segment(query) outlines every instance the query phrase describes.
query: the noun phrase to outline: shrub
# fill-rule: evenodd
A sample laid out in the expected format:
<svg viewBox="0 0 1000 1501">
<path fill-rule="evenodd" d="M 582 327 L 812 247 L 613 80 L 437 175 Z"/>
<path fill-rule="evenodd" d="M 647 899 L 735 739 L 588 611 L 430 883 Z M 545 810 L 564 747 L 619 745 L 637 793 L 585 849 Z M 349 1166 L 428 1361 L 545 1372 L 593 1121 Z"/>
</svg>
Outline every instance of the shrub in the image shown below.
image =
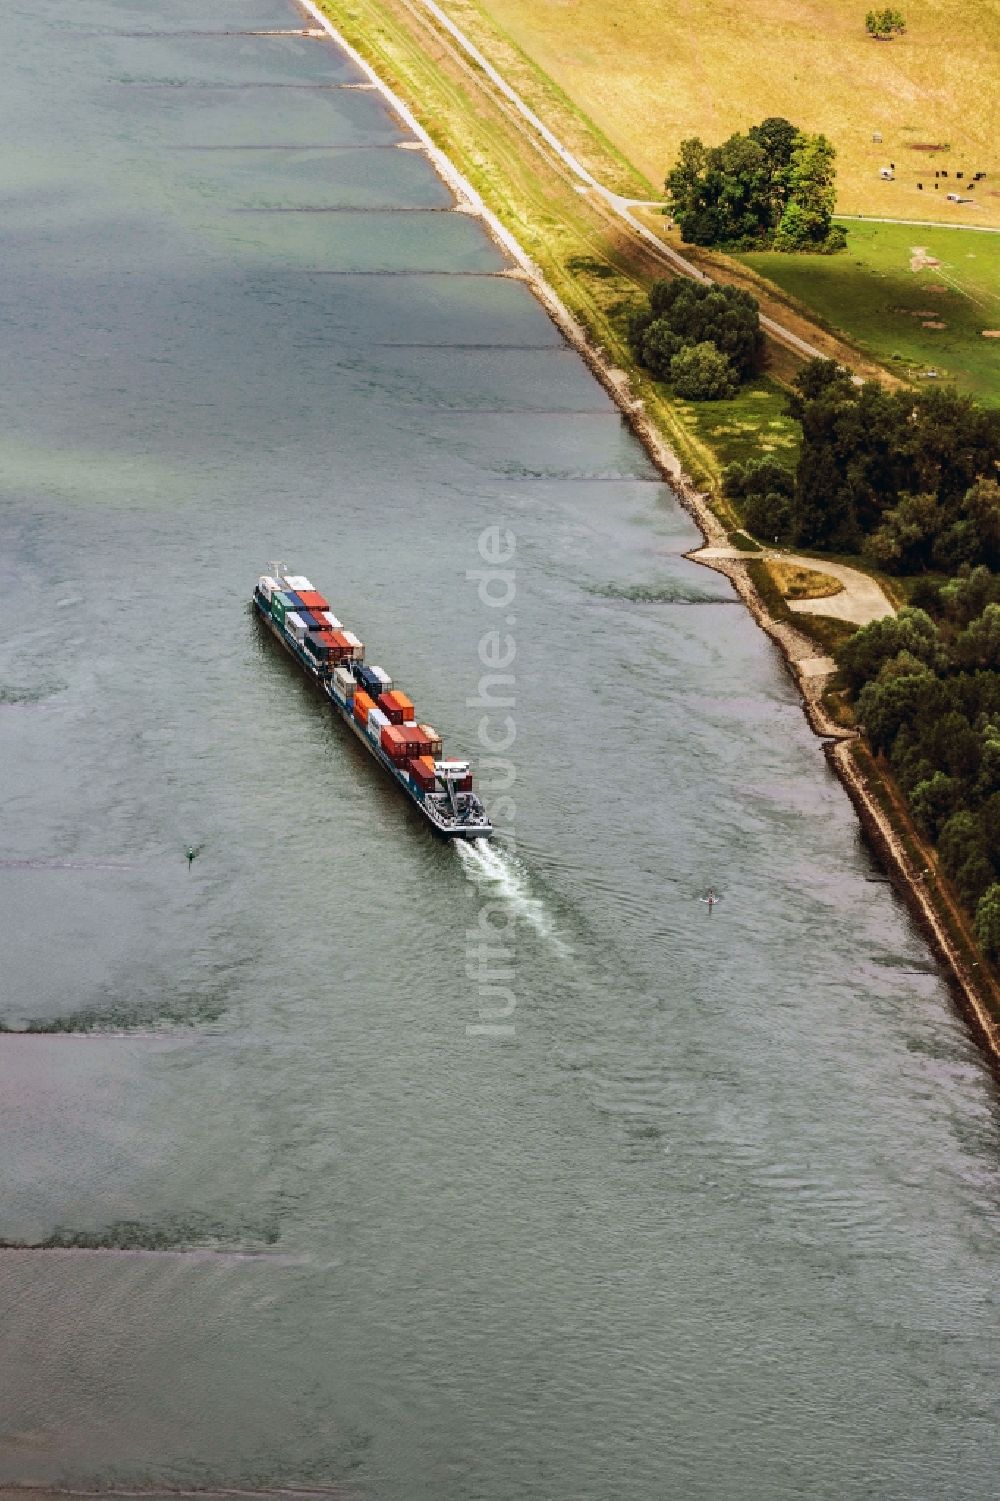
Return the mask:
<svg viewBox="0 0 1000 1501">
<path fill-rule="evenodd" d="M 1000 958 L 1000 883 L 994 882 L 982 894 L 977 905 L 975 919 L 975 930 L 978 941 L 987 957 L 994 961 Z"/>
<path fill-rule="evenodd" d="M 688 400 L 713 400 L 728 399 L 735 395 L 738 388 L 738 378 L 730 360 L 711 341 L 705 341 L 682 349 L 670 361 L 670 378 L 678 395 Z"/>
</svg>

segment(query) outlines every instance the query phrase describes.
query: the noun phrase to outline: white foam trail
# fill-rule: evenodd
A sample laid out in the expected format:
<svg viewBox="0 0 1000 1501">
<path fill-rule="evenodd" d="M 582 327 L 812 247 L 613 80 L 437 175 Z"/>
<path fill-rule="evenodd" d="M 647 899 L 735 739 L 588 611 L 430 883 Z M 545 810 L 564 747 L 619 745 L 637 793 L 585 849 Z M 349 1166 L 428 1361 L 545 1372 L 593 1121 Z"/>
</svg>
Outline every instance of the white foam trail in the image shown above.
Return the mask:
<svg viewBox="0 0 1000 1501">
<path fill-rule="evenodd" d="M 531 893 L 528 875 L 522 863 L 512 852 L 489 840 L 453 840 L 452 844 L 461 859 L 467 878 L 475 884 L 489 887 L 491 897 L 509 903 L 517 918 L 524 921 L 562 957 L 568 957 L 570 950 L 556 932 L 553 918 L 543 902 Z"/>
</svg>

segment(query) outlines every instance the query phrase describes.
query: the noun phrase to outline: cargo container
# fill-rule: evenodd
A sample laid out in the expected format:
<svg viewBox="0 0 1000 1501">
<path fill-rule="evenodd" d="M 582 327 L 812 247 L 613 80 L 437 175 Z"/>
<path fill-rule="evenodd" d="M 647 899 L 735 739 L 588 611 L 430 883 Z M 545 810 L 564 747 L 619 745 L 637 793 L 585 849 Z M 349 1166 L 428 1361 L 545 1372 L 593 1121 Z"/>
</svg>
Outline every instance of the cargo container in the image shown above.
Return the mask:
<svg viewBox="0 0 1000 1501">
<path fill-rule="evenodd" d="M 400 690 L 396 689 L 385 696 L 393 701 L 396 707 L 402 711 L 402 721 L 415 722 L 415 710 L 412 700 Z"/>
<path fill-rule="evenodd" d="M 331 643 L 316 632 L 310 631 L 305 636 L 302 643 L 306 650 L 319 662 L 325 664 L 329 663 L 331 651 Z"/>
<path fill-rule="evenodd" d="M 402 707 L 396 703 L 393 693 L 378 695 L 377 702 L 379 707 L 386 716 L 389 723 L 398 724 L 403 723 L 404 713 Z"/>
<path fill-rule="evenodd" d="M 390 724 L 381 731 L 380 739 L 382 747 L 394 761 L 404 762 L 412 756 L 409 740 L 405 733 L 398 726 Z"/>
<path fill-rule="evenodd" d="M 439 835 L 449 838 L 475 839 L 492 837 L 492 826 L 480 799 L 473 792 L 469 762 L 436 760 L 442 740 L 430 726 L 417 722 L 411 699 L 392 688 L 392 680 L 382 668 L 366 669 L 363 663 L 364 644 L 325 607 L 326 601 L 305 576 L 287 573 L 284 564 L 273 564 L 252 589 L 251 602 L 260 621 L 315 683 L 346 727 L 361 741 Z"/>
<path fill-rule="evenodd" d="M 301 590 L 296 591 L 303 607 L 315 613 L 321 614 L 329 609 L 329 602 L 316 590 Z"/>
<path fill-rule="evenodd" d="M 437 782 L 432 758 L 413 757 L 407 763 L 407 768 L 414 781 L 424 793 L 436 790 Z"/>
<path fill-rule="evenodd" d="M 440 757 L 442 753 L 443 745 L 441 736 L 432 726 L 421 723 L 418 726 L 429 746 L 428 755 Z"/>
</svg>

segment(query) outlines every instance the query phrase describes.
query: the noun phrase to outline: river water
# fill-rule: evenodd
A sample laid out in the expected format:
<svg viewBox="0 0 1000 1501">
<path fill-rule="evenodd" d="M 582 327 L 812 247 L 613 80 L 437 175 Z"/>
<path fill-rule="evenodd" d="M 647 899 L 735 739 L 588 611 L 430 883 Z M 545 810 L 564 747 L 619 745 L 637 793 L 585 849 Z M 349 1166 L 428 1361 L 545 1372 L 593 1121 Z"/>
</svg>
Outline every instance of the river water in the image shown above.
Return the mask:
<svg viewBox="0 0 1000 1501">
<path fill-rule="evenodd" d="M 306 25 L 290 0 L 9 0 L 3 8 L 4 333 L 1 982 L 0 1074 L 0 1482 L 79 1487 L 314 1486 L 386 1501 L 994 1497 L 999 1463 L 998 1096 L 918 935 L 874 866 L 773 650 L 721 579 L 682 559 L 696 533 L 608 401 L 472 217 L 460 213 L 406 132 L 329 41 L 280 33 Z M 506 847 L 468 853 L 437 843 L 245 610 L 254 577 L 276 554 L 313 578 L 459 753 L 481 760 L 478 643 L 498 627 L 517 644 Z M 513 537 L 507 604 L 485 602 L 469 576 L 493 527 Z M 504 930 L 512 995 L 504 1019 L 480 982 L 479 923 Z"/>
</svg>

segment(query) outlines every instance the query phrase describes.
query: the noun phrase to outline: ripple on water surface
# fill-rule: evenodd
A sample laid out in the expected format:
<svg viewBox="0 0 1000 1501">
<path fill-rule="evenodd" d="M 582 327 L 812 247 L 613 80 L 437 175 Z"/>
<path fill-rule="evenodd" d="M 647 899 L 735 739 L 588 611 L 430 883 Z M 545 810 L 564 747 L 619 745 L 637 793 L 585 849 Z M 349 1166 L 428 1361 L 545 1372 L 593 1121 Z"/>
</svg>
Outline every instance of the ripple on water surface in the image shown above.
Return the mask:
<svg viewBox="0 0 1000 1501">
<path fill-rule="evenodd" d="M 87 1487 L 340 1485 L 384 1501 L 629 1497 L 992 1498 L 995 1491 L 997 1100 L 920 940 L 874 867 L 773 652 L 722 580 L 684 561 L 696 532 L 609 402 L 472 218 L 454 213 L 426 160 L 337 52 L 317 39 L 180 34 L 304 24 L 291 3 L 170 0 L 78 0 L 65 28 L 21 5 L 0 97 L 9 161 L 4 313 L 19 359 L 3 429 L 5 549 L 0 751 L 6 771 L 0 893 L 9 921 L 0 1021 L 52 1030 L 0 1038 L 3 1219 L 0 1263 L 2 1480 Z M 469 850 L 440 844 L 245 610 L 250 582 L 276 552 L 307 572 L 476 772 L 489 803 L 514 802 L 506 844 Z M 483 764 L 480 643 L 493 628 L 514 636 L 511 769 Z M 469 1035 L 487 1008 L 478 953 L 483 912 L 510 935 L 514 1036 Z M 493 611 L 469 577 L 485 527 L 515 534 L 514 598 Z"/>
</svg>

